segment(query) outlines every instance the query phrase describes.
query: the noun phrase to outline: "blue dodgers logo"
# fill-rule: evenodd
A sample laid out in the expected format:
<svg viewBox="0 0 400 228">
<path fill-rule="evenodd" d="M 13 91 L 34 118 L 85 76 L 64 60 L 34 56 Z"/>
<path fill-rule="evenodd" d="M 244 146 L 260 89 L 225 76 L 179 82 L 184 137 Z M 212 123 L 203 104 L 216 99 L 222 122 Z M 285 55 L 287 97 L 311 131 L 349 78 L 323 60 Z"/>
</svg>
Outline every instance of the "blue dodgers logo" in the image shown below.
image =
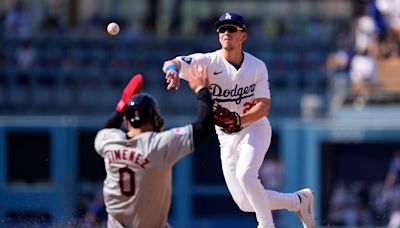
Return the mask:
<svg viewBox="0 0 400 228">
<path fill-rule="evenodd" d="M 191 57 L 183 56 L 181 59 L 185 62 L 190 65 L 192 60 L 192 58 Z"/>
</svg>

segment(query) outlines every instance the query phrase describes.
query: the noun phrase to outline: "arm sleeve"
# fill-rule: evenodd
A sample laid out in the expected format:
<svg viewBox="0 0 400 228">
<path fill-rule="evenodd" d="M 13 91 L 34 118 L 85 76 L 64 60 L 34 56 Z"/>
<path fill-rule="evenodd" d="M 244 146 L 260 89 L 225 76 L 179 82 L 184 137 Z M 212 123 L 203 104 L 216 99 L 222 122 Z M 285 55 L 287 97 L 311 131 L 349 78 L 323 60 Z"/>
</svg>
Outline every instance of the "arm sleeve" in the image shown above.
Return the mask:
<svg viewBox="0 0 400 228">
<path fill-rule="evenodd" d="M 264 63 L 260 63 L 259 73 L 258 71 L 259 76 L 256 84 L 255 91 L 255 98 L 266 98 L 271 99 L 271 95 L 269 81 L 269 77 L 267 68 L 265 64 Z"/>
<path fill-rule="evenodd" d="M 196 122 L 192 123 L 193 129 L 193 136 L 194 146 L 198 145 L 200 143 L 215 130 L 214 126 L 213 115 L 213 102 L 211 98 L 211 96 L 208 90 L 208 88 L 202 88 L 197 94 L 197 107 L 198 105 L 197 112 L 197 117 Z"/>
<path fill-rule="evenodd" d="M 123 120 L 123 113 L 122 113 L 118 111 L 116 109 L 103 125 L 103 129 L 106 128 L 117 128 L 119 129 Z"/>
<path fill-rule="evenodd" d="M 173 128 L 168 130 L 161 133 L 156 133 L 153 141 L 151 144 L 152 148 L 157 151 L 157 155 L 162 156 L 162 160 L 167 164 L 173 165 L 177 161 L 186 155 L 193 151 L 194 146 L 193 139 L 193 130 L 192 125 L 189 124 L 182 127 Z"/>
</svg>

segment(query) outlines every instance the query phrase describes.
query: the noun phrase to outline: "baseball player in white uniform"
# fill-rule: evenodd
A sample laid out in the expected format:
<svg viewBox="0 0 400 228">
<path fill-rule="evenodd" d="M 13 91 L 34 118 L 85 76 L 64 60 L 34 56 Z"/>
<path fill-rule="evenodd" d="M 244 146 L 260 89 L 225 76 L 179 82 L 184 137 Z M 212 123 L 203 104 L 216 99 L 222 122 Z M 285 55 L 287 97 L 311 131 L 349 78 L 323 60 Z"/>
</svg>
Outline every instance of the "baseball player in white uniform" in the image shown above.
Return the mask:
<svg viewBox="0 0 400 228">
<path fill-rule="evenodd" d="M 215 24 L 219 35 L 220 49 L 209 53 L 197 53 L 186 56 L 179 56 L 164 63 L 163 69 L 167 83 L 167 89 L 180 89 L 180 78 L 187 80 L 191 77 L 190 67 L 194 64 L 208 65 L 210 83 L 209 88 L 213 100 L 224 108 L 235 114 L 236 119 L 218 125 L 214 114 L 215 126 L 219 141 L 223 174 L 228 188 L 235 202 L 242 211 L 249 212 L 255 212 L 259 228 L 275 227 L 271 210 L 288 209 L 286 210 L 297 212 L 305 228 L 315 228 L 313 205 L 313 192 L 308 188 L 292 193 L 281 193 L 263 188 L 258 175 L 259 170 L 271 141 L 272 130 L 267 116 L 270 108 L 270 92 L 267 67 L 261 60 L 242 50 L 242 46 L 247 37 L 246 26 L 243 17 L 235 13 L 224 13 Z M 231 125 L 237 126 L 229 129 Z"/>
<path fill-rule="evenodd" d="M 95 149 L 99 155 L 103 157 L 107 175 L 104 181 L 103 192 L 108 218 L 108 227 L 127 228 L 163 228 L 170 227 L 167 222 L 167 218 L 171 202 L 172 183 L 172 167 L 178 160 L 192 151 L 195 146 L 214 131 L 212 101 L 208 89 L 208 82 L 206 70 L 201 72 L 193 73 L 189 82 L 191 89 L 197 93 L 198 115 L 196 122 L 182 127 L 172 129 L 162 132 L 164 124 L 160 112 L 158 103 L 151 95 L 139 92 L 142 85 L 142 77 L 133 78 L 126 88 L 116 110 L 106 123 L 103 129 L 98 132 L 95 139 Z M 120 130 L 120 125 L 124 118 L 127 132 Z M 125 99 L 134 95 L 129 101 Z"/>
</svg>

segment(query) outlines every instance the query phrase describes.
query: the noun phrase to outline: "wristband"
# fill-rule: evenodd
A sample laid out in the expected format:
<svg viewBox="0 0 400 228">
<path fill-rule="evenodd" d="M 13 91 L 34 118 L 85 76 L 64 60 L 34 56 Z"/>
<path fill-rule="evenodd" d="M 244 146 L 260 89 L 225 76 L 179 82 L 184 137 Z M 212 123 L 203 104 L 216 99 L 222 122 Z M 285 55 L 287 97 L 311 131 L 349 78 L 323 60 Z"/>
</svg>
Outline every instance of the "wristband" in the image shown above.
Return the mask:
<svg viewBox="0 0 400 228">
<path fill-rule="evenodd" d="M 170 70 L 174 70 L 178 73 L 179 73 L 179 69 L 178 66 L 177 66 L 173 64 L 166 67 L 166 72 L 168 72 Z"/>
</svg>

